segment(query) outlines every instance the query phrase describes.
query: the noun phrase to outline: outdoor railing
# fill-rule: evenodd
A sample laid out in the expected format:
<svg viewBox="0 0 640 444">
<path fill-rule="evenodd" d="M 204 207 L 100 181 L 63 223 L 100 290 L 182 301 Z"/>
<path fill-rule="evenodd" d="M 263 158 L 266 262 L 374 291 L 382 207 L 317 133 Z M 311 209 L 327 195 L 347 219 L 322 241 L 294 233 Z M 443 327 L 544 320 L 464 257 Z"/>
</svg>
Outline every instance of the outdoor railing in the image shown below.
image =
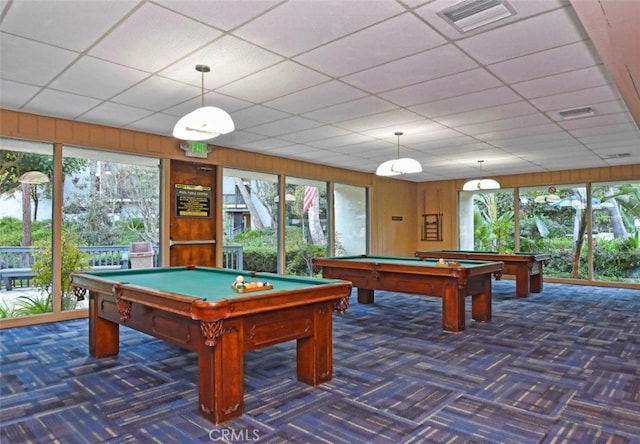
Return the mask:
<svg viewBox="0 0 640 444">
<path fill-rule="evenodd" d="M 31 268 L 34 262 L 33 251 L 31 247 L 20 247 L 0 246 L 0 285 L 4 283 L 5 289 L 12 289 L 14 282 L 30 285 L 30 279 L 35 276 Z M 88 246 L 80 247 L 81 251 L 89 254 L 89 266 L 94 270 L 125 269 L 131 268 L 129 256 L 130 246 L 126 245 L 117 245 L 115 246 Z M 243 269 L 243 256 L 242 246 L 223 246 L 223 267 L 241 270 Z M 159 259 L 159 247 L 153 247 L 153 266 L 157 268 Z"/>
</svg>

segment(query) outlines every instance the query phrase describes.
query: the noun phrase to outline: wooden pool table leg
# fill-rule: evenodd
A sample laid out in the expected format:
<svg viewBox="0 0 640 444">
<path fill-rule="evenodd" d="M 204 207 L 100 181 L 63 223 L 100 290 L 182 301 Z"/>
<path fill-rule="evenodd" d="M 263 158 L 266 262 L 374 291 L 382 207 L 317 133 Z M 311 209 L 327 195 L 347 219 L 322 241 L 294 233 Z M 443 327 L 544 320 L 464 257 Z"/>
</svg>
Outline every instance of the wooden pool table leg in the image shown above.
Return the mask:
<svg viewBox="0 0 640 444">
<path fill-rule="evenodd" d="M 91 356 L 99 358 L 115 355 L 119 353 L 119 324 L 103 318 L 101 315 L 110 315 L 117 320 L 118 312 L 114 302 L 109 298 L 105 298 L 105 296 L 96 292 L 89 292 L 89 351 Z"/>
<path fill-rule="evenodd" d="M 532 270 L 530 278 L 530 291 L 534 293 L 538 293 L 542 292 L 543 288 L 543 276 L 542 269 L 538 270 Z"/>
<path fill-rule="evenodd" d="M 484 279 L 482 283 L 482 292 L 479 293 L 472 296 L 472 319 L 481 322 L 490 322 L 492 315 L 492 283 L 490 275 L 489 277 Z"/>
<path fill-rule="evenodd" d="M 332 359 L 333 355 L 332 344 L 332 323 L 333 301 L 327 301 L 315 304 L 313 311 L 313 319 L 311 329 L 313 335 L 297 339 L 297 379 L 312 386 L 316 386 L 332 379 Z"/>
<path fill-rule="evenodd" d="M 198 355 L 198 367 L 199 409 L 201 415 L 218 424 L 230 419 L 241 416 L 243 412 L 244 380 L 243 371 L 243 333 L 241 320 L 224 320 L 223 325 L 223 333 L 218 337 L 216 345 L 206 345 L 204 338 L 200 339 Z"/>
<path fill-rule="evenodd" d="M 357 291 L 357 297 L 358 303 L 365 304 L 370 304 L 374 303 L 374 290 L 372 289 L 368 289 L 358 288 Z"/>
<path fill-rule="evenodd" d="M 528 266 L 521 266 L 517 267 L 516 276 L 516 297 L 527 297 L 530 292 L 530 281 L 531 277 L 530 270 Z"/>
<path fill-rule="evenodd" d="M 456 285 L 447 285 L 444 289 L 444 293 L 442 299 L 442 327 L 444 331 L 456 333 L 465 330 L 465 293 L 464 289 L 460 288 Z"/>
</svg>

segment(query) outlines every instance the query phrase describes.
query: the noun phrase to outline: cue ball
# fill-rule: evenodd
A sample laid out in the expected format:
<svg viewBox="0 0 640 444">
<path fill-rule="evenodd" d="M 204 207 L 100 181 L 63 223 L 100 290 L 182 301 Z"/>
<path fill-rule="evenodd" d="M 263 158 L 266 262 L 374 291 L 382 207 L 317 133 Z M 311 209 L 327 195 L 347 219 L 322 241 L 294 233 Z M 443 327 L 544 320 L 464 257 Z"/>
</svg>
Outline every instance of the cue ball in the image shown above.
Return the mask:
<svg viewBox="0 0 640 444">
<path fill-rule="evenodd" d="M 240 275 L 236 277 L 236 282 L 240 283 L 244 282 L 244 277 Z"/>
</svg>

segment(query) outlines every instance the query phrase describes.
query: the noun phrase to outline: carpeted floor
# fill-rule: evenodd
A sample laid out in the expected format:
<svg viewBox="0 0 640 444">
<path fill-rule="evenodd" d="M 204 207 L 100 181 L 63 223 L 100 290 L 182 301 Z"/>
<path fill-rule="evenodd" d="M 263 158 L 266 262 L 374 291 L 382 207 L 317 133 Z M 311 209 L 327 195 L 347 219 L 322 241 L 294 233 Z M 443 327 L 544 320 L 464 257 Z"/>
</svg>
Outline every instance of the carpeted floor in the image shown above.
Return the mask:
<svg viewBox="0 0 640 444">
<path fill-rule="evenodd" d="M 525 299 L 516 299 L 513 281 L 494 281 L 493 320 L 489 323 L 472 322 L 467 313 L 467 330 L 461 334 L 442 333 L 440 299 L 377 291 L 375 305 L 358 305 L 354 297 L 345 317 L 334 316 L 334 380 L 314 388 L 296 381 L 294 341 L 245 354 L 245 413 L 241 418 L 215 426 L 197 414 L 196 356 L 127 328 L 121 327 L 121 353 L 116 357 L 95 359 L 88 356 L 86 319 L 0 331 L 0 442 L 7 443 L 39 442 L 82 443 L 189 443 L 193 442 L 330 443 L 639 443 L 640 438 L 640 291 L 544 283 L 544 292 Z"/>
</svg>

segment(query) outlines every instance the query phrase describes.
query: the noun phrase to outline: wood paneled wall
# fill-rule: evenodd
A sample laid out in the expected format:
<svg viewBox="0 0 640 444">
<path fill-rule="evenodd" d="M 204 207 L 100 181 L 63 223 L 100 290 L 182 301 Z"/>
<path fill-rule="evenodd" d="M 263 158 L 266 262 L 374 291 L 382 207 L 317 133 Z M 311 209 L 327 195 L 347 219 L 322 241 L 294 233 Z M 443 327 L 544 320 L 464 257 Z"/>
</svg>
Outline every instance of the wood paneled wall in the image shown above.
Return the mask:
<svg viewBox="0 0 640 444">
<path fill-rule="evenodd" d="M 412 255 L 416 249 L 428 249 L 457 248 L 457 196 L 465 180 L 414 183 L 336 168 L 217 146 L 206 160 L 198 158 L 197 162 L 256 171 L 338 182 L 370 188 L 371 230 L 370 250 L 372 254 L 397 255 Z M 176 139 L 127 130 L 5 110 L 0 110 L 0 136 L 71 145 L 171 159 L 187 160 Z M 505 189 L 524 186 L 559 185 L 600 181 L 640 181 L 640 164 L 605 168 L 573 170 L 495 177 Z M 443 212 L 443 241 L 421 241 L 422 214 Z"/>
</svg>

